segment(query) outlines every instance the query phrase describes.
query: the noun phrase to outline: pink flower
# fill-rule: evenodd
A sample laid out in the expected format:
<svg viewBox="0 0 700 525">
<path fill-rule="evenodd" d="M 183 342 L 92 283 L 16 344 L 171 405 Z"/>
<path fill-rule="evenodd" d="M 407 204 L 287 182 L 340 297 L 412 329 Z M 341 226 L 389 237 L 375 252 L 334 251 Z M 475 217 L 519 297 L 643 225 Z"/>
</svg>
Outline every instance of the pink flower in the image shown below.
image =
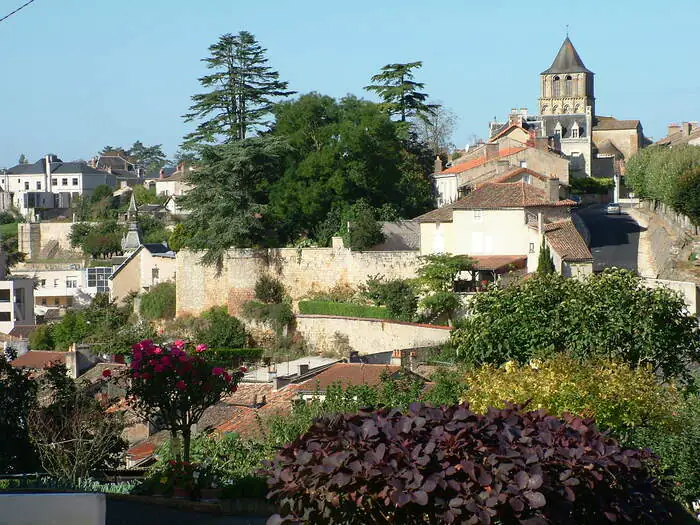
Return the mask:
<svg viewBox="0 0 700 525">
<path fill-rule="evenodd" d="M 216 376 L 222 375 L 224 373 L 224 369 L 220 367 L 214 367 L 212 370 L 212 374 Z"/>
<path fill-rule="evenodd" d="M 231 377 L 228 373 L 224 371 L 223 373 L 223 377 L 226 382 L 231 382 Z"/>
<path fill-rule="evenodd" d="M 165 367 L 160 364 L 156 364 L 154 367 L 154 372 L 158 373 L 162 373 L 165 369 Z"/>
<path fill-rule="evenodd" d="M 141 364 L 139 360 L 133 360 L 130 365 L 130 368 L 134 370 L 136 370 L 140 367 L 140 363 Z"/>
<path fill-rule="evenodd" d="M 142 344 L 140 343 L 134 343 L 131 348 L 135 351 L 139 351 L 142 350 Z"/>
<path fill-rule="evenodd" d="M 147 380 L 151 378 L 151 375 L 148 373 L 143 373 L 141 376 L 143 380 Z"/>
<path fill-rule="evenodd" d="M 186 383 L 183 381 L 181 380 L 177 382 L 175 386 L 180 390 L 185 390 L 187 387 Z"/>
<path fill-rule="evenodd" d="M 197 345 L 196 350 L 196 351 L 200 353 L 205 351 L 208 349 L 207 345 L 202 343 L 202 344 Z"/>
<path fill-rule="evenodd" d="M 145 347 L 149 347 L 153 346 L 153 341 L 150 339 L 144 339 L 146 340 L 142 340 L 140 344 Z"/>
<path fill-rule="evenodd" d="M 138 372 L 133 372 L 133 378 L 138 378 L 140 377 L 140 373 Z"/>
<path fill-rule="evenodd" d="M 173 344 L 177 349 L 181 349 L 184 348 L 185 344 L 185 342 L 181 340 L 176 340 Z"/>
<path fill-rule="evenodd" d="M 162 353 L 162 349 L 160 347 L 156 347 L 154 350 L 155 355 L 156 354 L 160 354 Z"/>
<path fill-rule="evenodd" d="M 237 386 L 235 385 L 234 384 L 231 388 L 231 392 L 234 393 L 237 391 Z"/>
<path fill-rule="evenodd" d="M 170 357 L 166 356 L 163 356 L 161 359 L 161 364 L 164 366 L 170 366 L 171 364 L 171 362 Z"/>
<path fill-rule="evenodd" d="M 112 373 L 110 369 L 105 369 L 104 371 L 103 369 L 102 375 L 103 377 L 108 378 L 112 376 Z"/>
<path fill-rule="evenodd" d="M 245 373 L 247 372 L 247 367 L 243 366 L 240 367 L 240 372 Z"/>
<path fill-rule="evenodd" d="M 188 361 L 188 357 L 185 355 L 180 355 L 179 360 L 181 362 L 186 362 Z"/>
</svg>

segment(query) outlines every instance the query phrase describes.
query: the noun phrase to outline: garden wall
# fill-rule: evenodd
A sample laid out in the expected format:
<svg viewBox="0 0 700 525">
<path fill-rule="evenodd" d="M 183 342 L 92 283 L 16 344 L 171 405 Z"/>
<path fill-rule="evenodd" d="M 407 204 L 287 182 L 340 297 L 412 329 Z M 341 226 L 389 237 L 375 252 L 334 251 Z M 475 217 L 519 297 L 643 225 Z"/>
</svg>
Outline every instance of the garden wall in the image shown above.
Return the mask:
<svg viewBox="0 0 700 525">
<path fill-rule="evenodd" d="M 104 494 L 92 494 L 71 493 L 67 494 L 0 494 L 0 523 L 18 525 L 104 525 L 106 521 L 106 499 Z"/>
<path fill-rule="evenodd" d="M 33 259 L 42 258 L 42 254 L 48 256 L 52 255 L 48 251 L 53 247 L 58 251 L 74 253 L 79 256 L 81 253 L 70 246 L 70 234 L 73 222 L 41 222 L 39 223 L 22 223 L 18 224 L 18 237 L 19 251 L 27 254 L 28 259 Z"/>
<path fill-rule="evenodd" d="M 296 315 L 296 329 L 301 334 L 313 353 L 335 353 L 340 339 L 353 350 L 358 351 L 360 355 L 399 350 L 409 348 L 433 346 L 445 343 L 450 338 L 450 328 L 446 327 L 385 320 L 317 315 Z"/>
<path fill-rule="evenodd" d="M 302 249 L 286 248 L 263 250 L 230 250 L 225 258 L 221 272 L 217 275 L 216 267 L 205 267 L 199 261 L 199 254 L 183 250 L 177 254 L 177 315 L 191 314 L 196 315 L 213 306 L 227 305 L 231 314 L 239 314 L 241 304 L 252 297 L 252 291 L 259 276 L 267 272 L 281 280 L 295 303 L 310 292 L 316 290 L 326 290 L 340 283 L 356 286 L 366 281 L 369 276 L 381 274 L 391 278 L 415 278 L 419 255 L 418 251 L 386 251 L 358 252 L 343 248 L 312 248 Z"/>
</svg>

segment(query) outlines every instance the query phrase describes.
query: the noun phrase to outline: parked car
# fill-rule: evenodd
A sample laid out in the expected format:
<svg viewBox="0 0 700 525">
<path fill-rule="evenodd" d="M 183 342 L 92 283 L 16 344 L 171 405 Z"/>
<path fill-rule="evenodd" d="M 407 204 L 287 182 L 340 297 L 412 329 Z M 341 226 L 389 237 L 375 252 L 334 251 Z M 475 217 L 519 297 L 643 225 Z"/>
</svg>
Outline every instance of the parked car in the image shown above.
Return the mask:
<svg viewBox="0 0 700 525">
<path fill-rule="evenodd" d="M 617 215 L 621 214 L 621 206 L 617 203 L 611 203 L 607 206 L 606 210 L 606 213 L 610 215 Z"/>
</svg>

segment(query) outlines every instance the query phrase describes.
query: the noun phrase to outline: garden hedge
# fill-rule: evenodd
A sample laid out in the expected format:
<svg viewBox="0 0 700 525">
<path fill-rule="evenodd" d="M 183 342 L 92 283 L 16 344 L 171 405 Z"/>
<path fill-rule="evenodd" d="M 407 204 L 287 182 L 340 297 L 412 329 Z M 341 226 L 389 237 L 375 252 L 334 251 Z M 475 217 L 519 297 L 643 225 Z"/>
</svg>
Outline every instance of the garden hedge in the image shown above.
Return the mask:
<svg viewBox="0 0 700 525">
<path fill-rule="evenodd" d="M 392 319 L 392 315 L 387 308 L 347 303 L 343 303 L 328 301 L 299 301 L 299 310 L 301 314 L 324 315 L 365 318 L 388 319 Z"/>
<path fill-rule="evenodd" d="M 226 367 L 232 367 L 239 366 L 245 362 L 255 362 L 261 360 L 264 352 L 263 348 L 240 348 L 234 349 L 220 348 L 208 349 L 204 354 L 209 362 Z"/>
</svg>

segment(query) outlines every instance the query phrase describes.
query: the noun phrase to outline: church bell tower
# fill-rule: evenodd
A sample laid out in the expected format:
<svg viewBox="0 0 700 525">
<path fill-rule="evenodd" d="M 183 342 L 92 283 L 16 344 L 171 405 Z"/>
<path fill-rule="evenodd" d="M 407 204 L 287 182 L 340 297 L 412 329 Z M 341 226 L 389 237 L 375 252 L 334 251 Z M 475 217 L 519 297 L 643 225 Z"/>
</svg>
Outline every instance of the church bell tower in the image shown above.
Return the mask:
<svg viewBox="0 0 700 525">
<path fill-rule="evenodd" d="M 554 115 L 585 114 L 587 109 L 590 105 L 590 114 L 595 116 L 594 77 L 594 73 L 586 68 L 568 36 L 567 36 L 551 66 L 540 74 L 541 78 L 541 95 L 539 99 L 539 110 L 541 115 Z"/>
</svg>

